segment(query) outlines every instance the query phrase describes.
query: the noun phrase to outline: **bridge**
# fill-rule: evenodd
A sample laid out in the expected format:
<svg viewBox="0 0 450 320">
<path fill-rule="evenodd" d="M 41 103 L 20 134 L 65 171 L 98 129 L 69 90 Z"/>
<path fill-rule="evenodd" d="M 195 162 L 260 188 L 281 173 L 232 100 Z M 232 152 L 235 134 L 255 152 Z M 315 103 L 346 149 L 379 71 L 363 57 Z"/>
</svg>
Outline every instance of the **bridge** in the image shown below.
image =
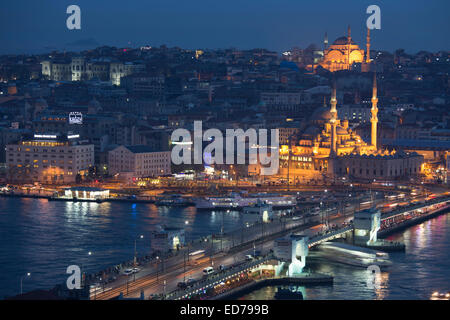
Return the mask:
<svg viewBox="0 0 450 320">
<path fill-rule="evenodd" d="M 308 246 L 310 248 L 314 246 L 318 245 L 324 242 L 333 240 L 342 237 L 348 233 L 354 232 L 353 231 L 353 226 L 349 226 L 335 230 L 327 232 L 324 234 L 318 235 L 310 239 Z"/>
<path fill-rule="evenodd" d="M 178 289 L 172 292 L 168 293 L 165 297 L 165 299 L 176 300 L 182 299 L 186 299 L 193 295 L 204 293 L 209 289 L 214 287 L 221 283 L 238 276 L 244 272 L 247 272 L 260 266 L 269 260 L 274 258 L 272 254 L 268 254 L 268 255 L 249 261 L 234 266 L 229 269 L 216 273 L 197 281 L 191 286 L 185 289 Z"/>
<path fill-rule="evenodd" d="M 393 210 L 382 215 L 380 219 L 381 229 L 384 229 L 391 224 L 412 216 L 414 217 L 428 213 L 430 210 L 441 209 L 445 206 L 450 206 L 450 196 L 446 196 L 428 200 L 426 202 L 422 203 L 413 204 Z M 346 234 L 354 232 L 354 225 L 349 226 L 329 231 L 324 234 L 319 234 L 309 239 L 308 247 L 310 248 L 318 245 L 324 242 L 329 241 L 346 236 Z"/>
</svg>

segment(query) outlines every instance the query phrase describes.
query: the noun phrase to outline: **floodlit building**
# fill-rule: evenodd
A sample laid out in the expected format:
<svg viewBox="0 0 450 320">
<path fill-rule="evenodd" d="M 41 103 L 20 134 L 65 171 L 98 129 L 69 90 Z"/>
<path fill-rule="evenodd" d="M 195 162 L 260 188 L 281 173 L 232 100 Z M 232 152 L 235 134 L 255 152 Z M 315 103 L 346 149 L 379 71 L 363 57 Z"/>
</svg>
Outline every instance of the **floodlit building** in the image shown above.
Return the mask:
<svg viewBox="0 0 450 320">
<path fill-rule="evenodd" d="M 77 174 L 86 174 L 89 168 L 94 165 L 94 145 L 80 139 L 79 135 L 70 135 L 63 136 L 55 134 L 35 134 L 33 139 L 23 140 L 15 144 L 8 144 L 6 147 L 6 161 L 10 177 L 14 181 L 25 181 L 58 184 L 75 182 Z"/>
<path fill-rule="evenodd" d="M 64 190 L 64 194 L 63 196 L 64 198 L 84 200 L 92 200 L 107 199 L 109 196 L 109 190 L 99 188 L 91 187 L 71 187 L 73 188 L 68 188 Z"/>
<path fill-rule="evenodd" d="M 150 146 L 142 145 L 126 146 L 122 145 L 115 148 L 108 153 L 109 174 L 125 174 L 134 178 L 155 177 L 172 173 L 171 172 L 171 151 L 157 151 Z"/>
<path fill-rule="evenodd" d="M 323 59 L 319 63 L 322 67 L 332 72 L 343 70 L 350 70 L 354 63 L 360 63 L 364 65 L 361 69 L 366 72 L 369 71 L 369 66 L 371 62 L 370 57 L 370 28 L 367 32 L 366 54 L 352 39 L 350 26 L 348 26 L 348 35 L 337 38 L 328 48 L 328 41 L 327 37 L 325 38 Z"/>
<path fill-rule="evenodd" d="M 329 110 L 326 106 L 316 110 L 311 117 L 309 125 L 290 141 L 290 145 L 281 145 L 280 152 L 280 175 L 284 177 L 289 176 L 289 180 L 295 183 L 301 180 L 315 180 L 332 179 L 343 177 L 365 180 L 382 179 L 394 179 L 416 175 L 420 173 L 423 157 L 415 152 L 391 151 L 379 149 L 377 140 L 378 114 L 378 106 L 376 77 L 374 73 L 372 103 L 370 120 L 371 126 L 370 142 L 366 142 L 355 132 L 349 126 L 348 120 L 339 119 L 338 114 L 335 83 L 333 87 Z"/>
</svg>

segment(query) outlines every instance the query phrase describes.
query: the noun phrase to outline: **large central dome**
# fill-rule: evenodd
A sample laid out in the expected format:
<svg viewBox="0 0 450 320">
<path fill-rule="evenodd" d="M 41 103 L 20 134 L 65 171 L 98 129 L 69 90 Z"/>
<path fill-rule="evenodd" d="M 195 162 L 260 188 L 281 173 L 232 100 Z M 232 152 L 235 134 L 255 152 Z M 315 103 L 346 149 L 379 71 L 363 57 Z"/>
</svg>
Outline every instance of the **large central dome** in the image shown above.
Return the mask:
<svg viewBox="0 0 450 320">
<path fill-rule="evenodd" d="M 348 38 L 345 36 L 341 36 L 343 37 L 340 37 L 333 42 L 333 45 L 347 45 L 348 43 Z M 351 38 L 350 43 L 350 44 L 354 45 L 356 44 Z"/>
</svg>

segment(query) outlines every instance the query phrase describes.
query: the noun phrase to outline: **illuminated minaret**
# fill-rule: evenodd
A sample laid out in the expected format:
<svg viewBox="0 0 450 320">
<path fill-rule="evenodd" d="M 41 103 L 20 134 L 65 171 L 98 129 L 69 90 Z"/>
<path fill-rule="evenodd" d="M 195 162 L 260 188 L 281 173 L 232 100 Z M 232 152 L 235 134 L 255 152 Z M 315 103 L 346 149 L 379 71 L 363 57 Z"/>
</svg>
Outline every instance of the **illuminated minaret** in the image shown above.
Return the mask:
<svg viewBox="0 0 450 320">
<path fill-rule="evenodd" d="M 370 30 L 371 29 L 367 28 L 366 46 L 366 63 L 370 63 Z"/>
<path fill-rule="evenodd" d="M 371 142 L 372 146 L 377 147 L 377 126 L 378 120 L 377 116 L 378 110 L 377 105 L 378 101 L 377 94 L 377 89 L 376 74 L 374 71 L 373 88 L 372 102 L 371 115 Z"/>
<path fill-rule="evenodd" d="M 327 33 L 325 33 L 324 40 L 324 52 L 328 47 L 328 38 Z"/>
<path fill-rule="evenodd" d="M 331 117 L 330 121 L 331 125 L 331 155 L 336 155 L 337 153 L 337 137 L 336 133 L 337 119 L 337 111 L 336 106 L 337 102 L 336 95 L 336 83 L 334 79 L 333 80 L 333 85 L 331 98 L 330 103 L 331 106 L 330 111 Z"/>
<path fill-rule="evenodd" d="M 348 26 L 348 30 L 347 43 L 348 41 L 347 50 L 347 59 L 348 69 L 350 69 L 350 53 L 351 49 L 350 51 L 351 41 L 352 41 L 351 38 L 351 29 L 349 24 Z"/>
</svg>

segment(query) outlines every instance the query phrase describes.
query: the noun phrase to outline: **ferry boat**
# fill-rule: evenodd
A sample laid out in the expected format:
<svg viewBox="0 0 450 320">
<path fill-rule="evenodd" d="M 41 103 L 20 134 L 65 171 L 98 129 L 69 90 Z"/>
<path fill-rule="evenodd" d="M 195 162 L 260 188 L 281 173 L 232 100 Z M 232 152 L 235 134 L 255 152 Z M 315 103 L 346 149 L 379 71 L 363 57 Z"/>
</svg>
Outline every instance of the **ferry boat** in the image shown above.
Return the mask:
<svg viewBox="0 0 450 320">
<path fill-rule="evenodd" d="M 329 260 L 353 266 L 365 268 L 372 265 L 377 265 L 382 269 L 390 266 L 393 264 L 389 259 L 389 254 L 381 251 L 349 245 L 344 243 L 334 242 L 326 242 L 319 245 L 319 255 Z"/>
<path fill-rule="evenodd" d="M 160 206 L 166 206 L 183 207 L 187 206 L 192 205 L 192 201 L 190 199 L 177 194 L 173 194 L 175 195 L 171 195 L 163 196 L 159 198 L 155 201 L 155 205 Z"/>
<path fill-rule="evenodd" d="M 241 207 L 239 201 L 239 199 L 234 196 L 229 197 L 209 197 L 199 198 L 194 200 L 197 210 L 239 210 Z"/>
<path fill-rule="evenodd" d="M 254 194 L 243 197 L 241 195 L 232 193 L 229 197 L 208 197 L 196 199 L 195 202 L 197 209 L 202 210 L 218 210 L 223 209 L 228 210 L 241 210 L 245 207 L 249 207 L 254 206 L 259 202 L 265 203 L 271 205 L 275 209 L 289 209 L 294 207 L 297 203 L 296 198 L 292 196 L 284 196 L 268 194 L 265 193 L 261 194 Z"/>
<path fill-rule="evenodd" d="M 291 209 L 297 205 L 297 200 L 295 196 L 283 195 L 264 193 L 259 193 L 255 194 L 251 194 L 247 197 L 241 198 L 240 202 L 242 206 L 249 206 L 257 204 L 258 202 L 262 202 L 271 205 L 275 209 Z"/>
</svg>

